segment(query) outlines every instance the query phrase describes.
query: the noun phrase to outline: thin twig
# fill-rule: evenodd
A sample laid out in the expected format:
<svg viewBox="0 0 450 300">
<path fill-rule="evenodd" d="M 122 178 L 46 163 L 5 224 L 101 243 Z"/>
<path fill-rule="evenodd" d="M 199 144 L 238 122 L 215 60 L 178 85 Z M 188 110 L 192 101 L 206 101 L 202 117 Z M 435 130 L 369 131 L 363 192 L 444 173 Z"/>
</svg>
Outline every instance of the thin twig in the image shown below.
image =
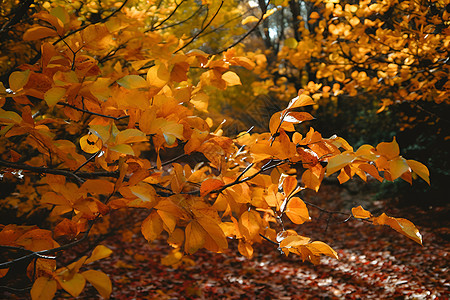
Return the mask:
<svg viewBox="0 0 450 300">
<path fill-rule="evenodd" d="M 89 114 L 106 118 L 112 119 L 116 121 L 123 120 L 121 119 L 129 118 L 129 115 L 122 116 L 118 117 L 115 117 L 98 113 L 83 109 L 77 107 L 67 103 L 61 102 L 59 102 L 56 104 L 64 106 L 69 107 L 76 110 Z"/>
<path fill-rule="evenodd" d="M 192 39 L 180 48 L 175 51 L 174 53 L 176 53 L 180 51 L 189 45 L 199 36 L 206 30 L 215 18 L 219 12 L 222 7 L 224 3 L 224 1 L 221 1 L 221 3 L 219 7 L 215 13 L 206 25 L 202 27 L 200 31 L 192 37 Z"/>
<path fill-rule="evenodd" d="M 264 18 L 264 14 L 266 13 L 268 5 L 269 5 L 269 0 L 266 4 L 261 16 L 257 23 L 256 23 L 254 27 L 253 27 L 245 34 L 235 42 L 231 45 L 213 54 L 220 54 L 226 51 L 235 46 L 245 39 L 246 38 L 260 25 Z"/>
<path fill-rule="evenodd" d="M 176 4 L 176 6 L 172 12 L 163 20 L 157 25 L 152 28 L 151 31 L 155 30 L 156 29 L 162 25 L 174 15 L 178 8 L 182 5 L 185 0 L 181 0 L 181 2 L 179 4 L 175 2 Z"/>
</svg>

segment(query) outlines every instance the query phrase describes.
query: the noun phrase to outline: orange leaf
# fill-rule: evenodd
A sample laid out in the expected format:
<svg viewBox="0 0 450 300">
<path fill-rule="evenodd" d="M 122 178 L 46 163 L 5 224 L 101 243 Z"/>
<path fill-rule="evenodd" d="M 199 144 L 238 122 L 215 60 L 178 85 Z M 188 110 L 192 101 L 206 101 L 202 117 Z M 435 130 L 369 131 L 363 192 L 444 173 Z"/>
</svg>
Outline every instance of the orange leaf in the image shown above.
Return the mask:
<svg viewBox="0 0 450 300">
<path fill-rule="evenodd" d="M 147 77 L 147 81 L 150 86 L 158 88 L 162 88 L 170 79 L 170 73 L 165 64 L 160 64 L 152 67 L 148 70 Z"/>
<path fill-rule="evenodd" d="M 311 170 L 312 169 L 306 169 L 302 175 L 302 181 L 306 188 L 309 188 L 315 190 L 316 192 L 319 190 L 321 183 L 321 178 L 316 176 Z"/>
<path fill-rule="evenodd" d="M 157 213 L 153 211 L 142 223 L 141 226 L 141 231 L 146 240 L 150 242 L 158 238 L 161 233 L 163 229 L 163 222 L 161 218 Z"/>
<path fill-rule="evenodd" d="M 393 180 L 397 179 L 398 178 L 404 174 L 404 173 L 409 171 L 409 166 L 404 158 L 400 157 L 398 157 L 394 159 L 389 161 L 389 171 Z"/>
<path fill-rule="evenodd" d="M 282 117 L 281 112 L 277 112 L 271 116 L 271 118 L 269 122 L 269 128 L 271 135 L 274 135 L 278 130 L 282 121 L 281 117 Z"/>
<path fill-rule="evenodd" d="M 286 109 L 291 109 L 304 106 L 310 105 L 314 105 L 315 103 L 311 97 L 304 94 L 299 94 L 299 95 L 291 100 Z"/>
<path fill-rule="evenodd" d="M 214 179 L 210 178 L 201 183 L 200 194 L 203 197 L 212 191 L 220 188 L 225 185 L 224 184 L 223 181 L 216 179 Z"/>
<path fill-rule="evenodd" d="M 81 274 L 86 280 L 90 282 L 103 298 L 109 299 L 110 295 L 112 291 L 112 285 L 111 281 L 108 276 L 104 273 L 100 271 L 93 270 L 89 270 L 87 271 L 81 273 Z"/>
<path fill-rule="evenodd" d="M 202 226 L 195 220 L 193 220 L 186 226 L 185 233 L 185 244 L 184 248 L 187 253 L 192 254 L 194 253 L 201 248 L 202 248 L 205 243 L 205 239 L 206 233 Z"/>
<path fill-rule="evenodd" d="M 66 290 L 70 295 L 74 297 L 78 297 L 80 293 L 81 293 L 85 286 L 86 280 L 81 274 L 77 273 L 73 275 L 73 277 L 67 280 L 64 279 L 58 276 L 57 278 L 58 282 L 64 290 Z"/>
<path fill-rule="evenodd" d="M 259 232 L 261 228 L 261 223 L 262 221 L 260 216 L 258 212 L 252 211 L 246 211 L 240 216 L 239 221 L 239 228 L 242 235 L 249 240 L 252 240 L 256 238 L 259 234 Z"/>
<path fill-rule="evenodd" d="M 222 75 L 222 79 L 227 83 L 227 86 L 230 86 L 241 85 L 241 82 L 239 77 L 235 72 L 229 71 Z"/>
<path fill-rule="evenodd" d="M 42 26 L 36 26 L 29 29 L 24 33 L 23 38 L 24 41 L 28 41 L 37 40 L 58 35 L 56 31 L 50 28 Z"/>
<path fill-rule="evenodd" d="M 328 256 L 334 258 L 339 259 L 337 253 L 328 245 L 322 242 L 318 241 L 315 241 L 311 243 L 306 245 L 305 247 L 306 247 L 311 251 L 313 255 L 318 255 L 320 254 Z"/>
<path fill-rule="evenodd" d="M 135 89 L 148 87 L 148 84 L 146 80 L 140 76 L 138 75 L 127 75 L 122 78 L 118 80 L 117 81 L 118 84 L 128 89 Z"/>
<path fill-rule="evenodd" d="M 38 277 L 33 284 L 31 291 L 31 296 L 32 300 L 48 300 L 53 299 L 57 289 L 57 284 L 55 280 L 51 278 L 45 277 Z"/>
<path fill-rule="evenodd" d="M 93 251 L 91 255 L 91 256 L 83 263 L 88 264 L 97 260 L 105 258 L 110 256 L 113 252 L 113 251 L 108 248 L 107 247 L 102 245 L 98 245 Z"/>
<path fill-rule="evenodd" d="M 413 160 L 406 160 L 407 163 L 414 173 L 415 173 L 423 179 L 430 185 L 429 172 L 428 168 L 423 164 L 417 161 Z"/>
<path fill-rule="evenodd" d="M 373 217 L 372 216 L 372 214 L 368 211 L 363 208 L 361 207 L 363 206 L 360 206 L 352 208 L 352 213 L 355 218 L 365 219 Z"/>
<path fill-rule="evenodd" d="M 355 159 L 355 155 L 353 153 L 349 152 L 344 152 L 329 159 L 326 169 L 326 175 L 328 176 L 343 168 L 349 164 Z"/>
<path fill-rule="evenodd" d="M 247 243 L 242 239 L 240 239 L 238 245 L 238 250 L 240 254 L 248 258 L 251 258 L 253 254 L 253 248 L 251 244 Z"/>
<path fill-rule="evenodd" d="M 387 225 L 389 226 L 398 232 L 406 236 L 416 242 L 422 245 L 422 237 L 419 231 L 412 222 L 406 219 L 390 217 L 384 213 L 381 215 L 373 219 L 373 225 Z"/>
<path fill-rule="evenodd" d="M 305 203 L 298 197 L 294 197 L 289 200 L 289 201 L 286 207 L 286 211 L 285 212 L 286 214 L 293 223 L 298 224 L 302 224 L 305 222 L 310 220 L 310 218 L 308 210 Z"/>
<path fill-rule="evenodd" d="M 387 157 L 387 159 L 392 159 L 398 156 L 400 152 L 399 149 L 398 143 L 396 141 L 395 137 L 394 137 L 392 142 L 383 142 L 378 144 L 376 148 L 377 151 L 381 154 Z"/>
<path fill-rule="evenodd" d="M 92 134 L 88 134 L 80 138 L 80 146 L 81 148 L 84 152 L 93 154 L 101 150 L 103 144 L 101 139 L 96 135 Z"/>
<path fill-rule="evenodd" d="M 247 17 L 243 20 L 242 20 L 241 24 L 244 25 L 251 23 L 257 22 L 260 20 L 257 17 L 253 16 L 249 16 Z"/>
</svg>

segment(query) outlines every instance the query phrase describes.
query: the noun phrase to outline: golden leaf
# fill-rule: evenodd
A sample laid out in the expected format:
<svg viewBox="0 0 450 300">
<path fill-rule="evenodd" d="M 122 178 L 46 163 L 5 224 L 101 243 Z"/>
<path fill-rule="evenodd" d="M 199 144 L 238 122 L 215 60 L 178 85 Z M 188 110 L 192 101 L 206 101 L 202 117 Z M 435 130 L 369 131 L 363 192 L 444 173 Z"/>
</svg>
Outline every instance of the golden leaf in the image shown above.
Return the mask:
<svg viewBox="0 0 450 300">
<path fill-rule="evenodd" d="M 103 298 L 108 299 L 109 299 L 110 295 L 112 291 L 112 284 L 110 278 L 104 273 L 100 271 L 92 270 L 87 270 L 89 271 L 82 272 L 81 275 L 89 282 L 90 282 Z"/>
<path fill-rule="evenodd" d="M 57 284 L 55 280 L 51 278 L 45 277 L 38 277 L 33 284 L 31 291 L 31 296 L 32 300 L 49 300 L 53 299 L 57 289 Z"/>
</svg>

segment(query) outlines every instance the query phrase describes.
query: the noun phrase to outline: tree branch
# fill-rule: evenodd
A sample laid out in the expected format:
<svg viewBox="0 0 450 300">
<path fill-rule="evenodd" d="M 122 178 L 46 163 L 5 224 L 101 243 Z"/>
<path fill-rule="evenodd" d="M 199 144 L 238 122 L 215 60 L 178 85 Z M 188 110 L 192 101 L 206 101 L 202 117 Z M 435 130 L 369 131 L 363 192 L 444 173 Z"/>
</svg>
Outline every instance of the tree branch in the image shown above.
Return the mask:
<svg viewBox="0 0 450 300">
<path fill-rule="evenodd" d="M 67 103 L 61 102 L 56 103 L 59 105 L 61 105 L 67 107 L 69 107 L 78 111 L 79 111 L 93 115 L 111 119 L 118 121 L 129 117 L 129 115 L 127 115 L 119 117 L 115 117 L 98 113 L 83 109 L 77 107 Z"/>
</svg>

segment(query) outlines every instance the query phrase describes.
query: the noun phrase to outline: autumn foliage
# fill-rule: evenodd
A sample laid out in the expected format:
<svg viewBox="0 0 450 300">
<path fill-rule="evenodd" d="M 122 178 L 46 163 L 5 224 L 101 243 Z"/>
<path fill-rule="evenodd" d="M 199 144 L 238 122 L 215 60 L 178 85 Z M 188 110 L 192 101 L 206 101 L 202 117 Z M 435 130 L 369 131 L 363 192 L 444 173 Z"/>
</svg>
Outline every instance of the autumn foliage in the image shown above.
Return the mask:
<svg viewBox="0 0 450 300">
<path fill-rule="evenodd" d="M 268 243 L 288 255 L 297 254 L 301 260 L 318 263 L 321 255 L 339 258 L 331 246 L 291 230 L 289 224 L 300 225 L 309 221 L 308 202 L 302 199 L 302 189 L 318 191 L 325 176 L 336 174 L 341 184 L 356 176 L 366 181 L 369 176 L 381 181 L 401 179 L 410 183 L 419 177 L 430 184 L 428 168 L 420 162 L 402 157 L 396 139 L 373 146 L 367 144 L 355 149 L 340 136 L 325 137 L 311 127 L 306 131 L 299 131 L 297 125 L 315 118 L 304 109 L 317 104 L 318 89 L 299 89 L 268 121 L 266 132 L 244 131 L 235 136 L 224 136 L 223 126 L 208 116 L 208 103 L 229 87 L 241 85 L 240 71 L 255 72 L 261 76 L 263 55 L 232 47 L 239 39 L 224 46 L 211 45 L 213 55 L 195 48 L 207 41 L 206 29 L 225 22 L 219 13 L 221 9 L 235 15 L 237 4 L 211 1 L 147 2 L 138 4 L 110 1 L 110 10 L 103 10 L 92 4 L 83 5 L 76 1 L 71 5 L 56 5 L 33 6 L 32 25 L 20 24 L 23 33 L 21 47 L 27 50 L 17 60 L 25 60 L 19 65 L 11 65 L 11 72 L 0 86 L 0 162 L 2 179 L 18 192 L 7 194 L 4 200 L 15 204 L 25 219 L 37 211 L 45 211 L 45 219 L 36 224 L 0 224 L 0 249 L 4 255 L 0 264 L 0 276 L 6 278 L 15 265 L 22 264 L 31 284 L 31 299 L 51 299 L 60 288 L 76 298 L 88 282 L 105 298 L 109 298 L 113 287 L 106 273 L 88 268 L 90 263 L 108 257 L 113 251 L 100 244 L 68 265 L 60 265 L 59 260 L 66 250 L 89 239 L 100 223 L 107 220 L 112 211 L 138 208 L 148 215 L 141 225 L 142 235 L 150 242 L 163 237 L 174 249 L 173 255 L 193 254 L 203 248 L 213 252 L 222 252 L 232 243 L 237 243 L 240 255 L 252 257 L 254 243 Z M 351 5 L 336 13 L 337 6 L 330 2 L 323 7 L 324 19 L 318 20 L 316 35 L 300 40 L 288 40 L 281 53 L 297 70 L 304 67 L 302 57 L 323 56 L 318 34 L 339 53 L 316 65 L 316 77 L 344 84 L 349 93 L 370 89 L 379 77 L 387 87 L 409 80 L 408 89 L 392 92 L 395 97 L 416 93 L 412 100 L 432 98 L 440 102 L 449 100 L 437 85 L 448 73 L 437 71 L 431 81 L 421 85 L 418 71 L 423 62 L 414 60 L 414 53 L 399 52 L 375 63 L 378 54 L 368 47 L 349 48 L 348 43 L 358 43 L 355 37 L 362 32 L 383 31 L 402 29 L 410 22 L 393 19 L 393 28 L 386 29 L 378 19 L 361 21 L 369 12 L 369 3 L 361 3 L 361 9 Z M 348 216 L 376 225 L 387 225 L 421 245 L 423 241 L 418 230 L 409 220 L 382 215 L 375 216 L 360 206 L 352 209 Z M 182 29 L 199 16 L 204 16 L 202 27 L 191 35 L 171 28 L 180 13 Z M 236 19 L 247 26 L 268 20 L 277 9 L 270 11 L 267 4 L 260 15 Z M 418 38 L 411 34 L 410 40 L 401 38 L 379 41 L 386 46 L 376 49 L 381 52 L 402 47 Z M 342 65 L 348 60 L 374 71 L 351 71 Z M 340 87 L 320 87 L 322 96 L 326 93 L 339 93 Z M 440 52 L 427 53 L 436 65 L 441 64 Z M 435 43 L 449 43 L 437 33 Z M 339 19 L 338 23 L 327 18 L 334 13 Z M 246 34 L 236 29 L 232 34 Z M 274 1 L 277 6 L 287 1 Z"/>
</svg>

